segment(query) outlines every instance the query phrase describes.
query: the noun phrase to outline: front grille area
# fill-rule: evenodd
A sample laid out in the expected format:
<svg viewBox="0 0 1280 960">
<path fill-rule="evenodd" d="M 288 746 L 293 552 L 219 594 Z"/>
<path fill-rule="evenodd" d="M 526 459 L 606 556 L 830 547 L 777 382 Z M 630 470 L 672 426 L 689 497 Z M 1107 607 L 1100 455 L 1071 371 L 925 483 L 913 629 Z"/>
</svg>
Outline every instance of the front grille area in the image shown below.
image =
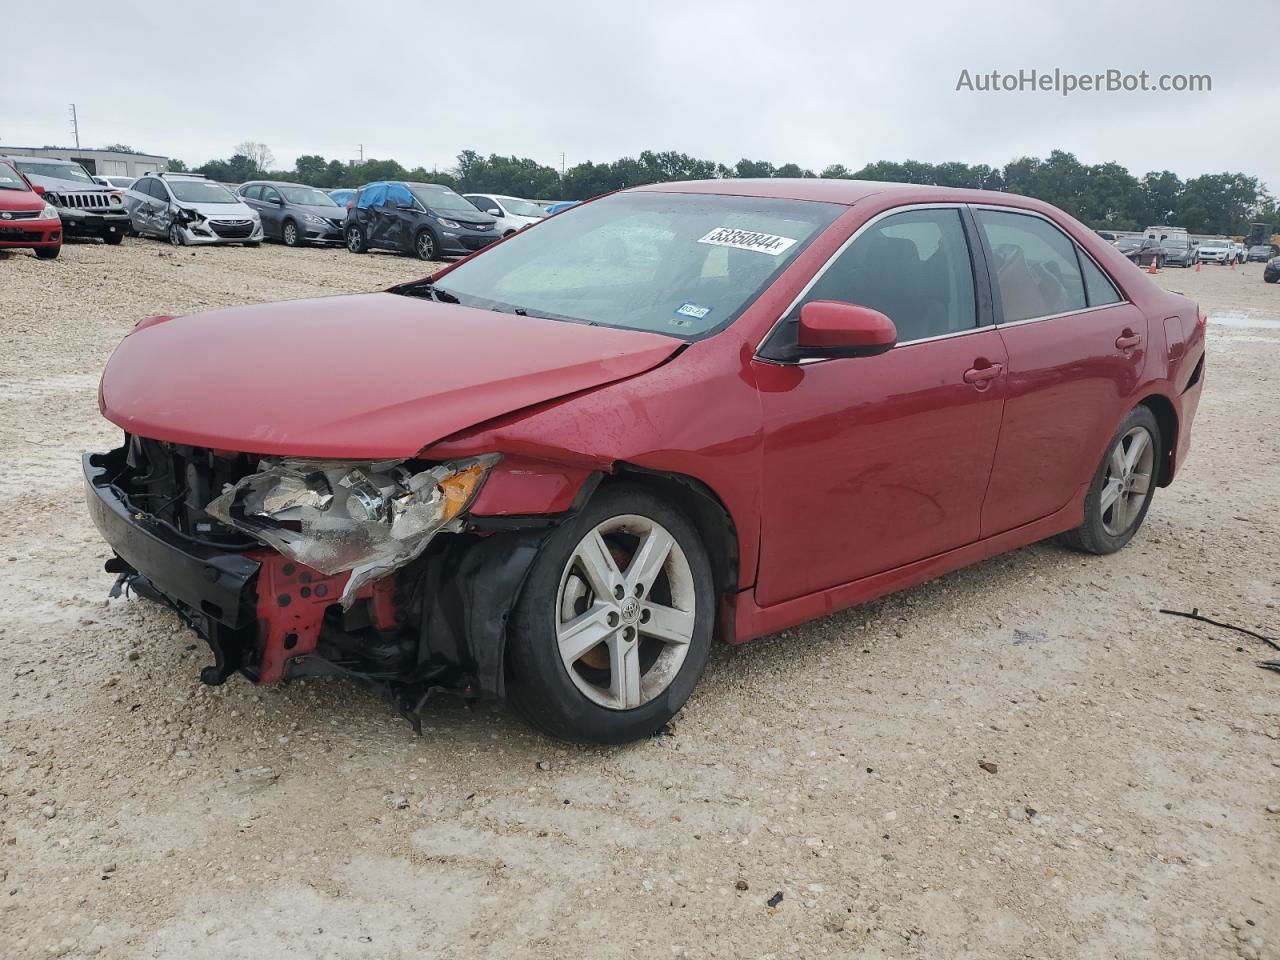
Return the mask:
<svg viewBox="0 0 1280 960">
<path fill-rule="evenodd" d="M 43 232 L 31 231 L 24 230 L 16 227 L 6 227 L 0 226 L 0 241 L 9 242 L 36 242 L 43 241 L 47 238 Z"/>
<path fill-rule="evenodd" d="M 46 198 L 56 206 L 77 209 L 95 210 L 112 208 L 111 194 L 104 192 L 68 193 L 46 192 Z M 121 209 L 119 204 L 114 204 L 115 209 Z"/>
<path fill-rule="evenodd" d="M 209 226 L 219 237 L 227 239 L 241 239 L 250 237 L 253 232 L 253 224 L 251 220 L 217 221 L 209 220 Z"/>
<path fill-rule="evenodd" d="M 483 237 L 465 236 L 459 237 L 460 242 L 467 250 L 478 250 L 494 242 L 498 238 L 494 236 Z"/>
<path fill-rule="evenodd" d="M 30 211 L 10 211 L 8 216 L 3 218 L 0 222 L 4 220 L 11 220 L 34 219 L 39 217 L 42 212 L 38 210 Z"/>
<path fill-rule="evenodd" d="M 233 484 L 256 470 L 257 458 L 242 454 L 219 455 L 208 449 L 165 443 L 131 436 L 126 451 L 126 468 L 112 480 L 127 496 L 132 507 L 155 517 L 184 535 L 202 540 L 235 545 L 245 541 L 244 535 L 219 523 L 205 513 L 204 506 L 221 493 L 225 484 Z"/>
<path fill-rule="evenodd" d="M 482 232 L 492 230 L 495 224 L 490 223 L 478 223 L 462 222 L 462 226 L 469 229 Z"/>
</svg>

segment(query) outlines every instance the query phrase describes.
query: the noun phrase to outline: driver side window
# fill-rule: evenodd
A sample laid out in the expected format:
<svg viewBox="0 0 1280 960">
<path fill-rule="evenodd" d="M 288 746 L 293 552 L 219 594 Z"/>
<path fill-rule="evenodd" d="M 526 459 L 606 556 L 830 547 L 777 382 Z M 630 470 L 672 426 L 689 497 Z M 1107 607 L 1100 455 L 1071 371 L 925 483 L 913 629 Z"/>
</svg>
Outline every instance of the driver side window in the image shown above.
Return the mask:
<svg viewBox="0 0 1280 960">
<path fill-rule="evenodd" d="M 883 218 L 860 235 L 819 278 L 801 301 L 830 300 L 857 304 L 885 313 L 896 325 L 899 344 L 970 330 L 978 326 L 971 259 L 959 209 L 935 208 L 906 211 Z"/>
<path fill-rule="evenodd" d="M 396 183 L 388 186 L 385 200 L 385 204 L 390 207 L 412 207 L 415 205 L 413 196 L 410 192 L 403 184 Z"/>
</svg>

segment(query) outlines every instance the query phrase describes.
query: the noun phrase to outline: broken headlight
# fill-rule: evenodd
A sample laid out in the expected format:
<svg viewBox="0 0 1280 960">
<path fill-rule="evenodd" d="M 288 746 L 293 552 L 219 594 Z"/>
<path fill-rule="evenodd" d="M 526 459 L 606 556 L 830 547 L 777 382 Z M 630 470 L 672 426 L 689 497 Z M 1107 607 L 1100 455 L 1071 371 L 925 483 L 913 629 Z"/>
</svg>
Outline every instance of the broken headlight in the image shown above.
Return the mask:
<svg viewBox="0 0 1280 960">
<path fill-rule="evenodd" d="M 448 462 L 415 472 L 400 461 L 356 462 L 263 458 L 258 472 L 245 477 L 208 504 L 205 511 L 223 523 L 240 530 L 302 564 L 328 575 L 351 571 L 342 596 L 343 607 L 349 607 L 361 585 L 390 573 L 421 555 L 436 532 L 460 529 L 460 516 L 470 504 L 498 456 L 490 455 Z"/>
</svg>

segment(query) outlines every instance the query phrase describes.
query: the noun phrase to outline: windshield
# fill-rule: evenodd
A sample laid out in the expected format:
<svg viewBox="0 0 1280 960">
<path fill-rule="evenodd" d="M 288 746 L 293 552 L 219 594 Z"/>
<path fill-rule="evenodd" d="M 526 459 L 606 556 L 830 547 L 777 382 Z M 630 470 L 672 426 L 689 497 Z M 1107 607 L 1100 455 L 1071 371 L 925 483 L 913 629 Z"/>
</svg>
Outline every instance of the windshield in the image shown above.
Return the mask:
<svg viewBox="0 0 1280 960">
<path fill-rule="evenodd" d="M 1145 241 L 1141 239 L 1129 238 L 1124 238 L 1118 241 L 1118 246 L 1122 248 L 1135 248 L 1141 246 Z"/>
<path fill-rule="evenodd" d="M 27 191 L 28 187 L 16 171 L 10 166 L 4 163 L 0 163 L 0 189 L 10 190 Z"/>
<path fill-rule="evenodd" d="M 279 186 L 279 190 L 288 203 L 301 205 L 326 207 L 331 206 L 336 207 L 337 205 L 329 195 L 318 189 L 310 187 L 290 186 Z"/>
<path fill-rule="evenodd" d="M 1270 254 L 1272 250 L 1272 247 L 1268 245 L 1254 245 L 1249 252 L 1257 254 L 1262 253 Z"/>
<path fill-rule="evenodd" d="M 1225 249 L 1229 247 L 1228 243 L 1224 241 L 1205 241 L 1200 244 L 1202 249 Z"/>
<path fill-rule="evenodd" d="M 18 169 L 29 175 L 79 182 L 95 186 L 101 186 L 78 164 L 66 164 L 60 163 L 20 160 L 16 161 Z"/>
<path fill-rule="evenodd" d="M 1187 245 L 1185 241 L 1175 240 L 1167 240 L 1162 243 L 1163 249 L 1179 251 L 1185 249 L 1186 245 Z"/>
<path fill-rule="evenodd" d="M 202 181 L 167 180 L 166 182 L 176 199 L 183 202 L 196 203 L 231 204 L 240 203 L 239 199 L 224 187 L 217 183 Z"/>
<path fill-rule="evenodd" d="M 442 213 L 451 212 L 472 220 L 476 219 L 477 207 L 449 188 L 441 185 L 416 183 L 405 184 L 416 198 L 428 208 Z M 484 222 L 491 223 L 487 218 Z"/>
<path fill-rule="evenodd" d="M 694 338 L 713 332 L 734 320 L 808 243 L 845 209 L 838 205 L 766 198 L 647 192 L 612 195 L 545 221 L 534 231 L 520 233 L 451 271 L 439 281 L 444 293 L 467 305 Z"/>
<path fill-rule="evenodd" d="M 534 203 L 524 200 L 506 197 L 498 197 L 502 204 L 509 213 L 519 216 L 541 218 L 546 216 L 546 211 Z"/>
<path fill-rule="evenodd" d="M 107 177 L 105 178 L 112 186 L 123 189 L 127 188 L 135 182 L 134 178 L 126 177 Z"/>
</svg>

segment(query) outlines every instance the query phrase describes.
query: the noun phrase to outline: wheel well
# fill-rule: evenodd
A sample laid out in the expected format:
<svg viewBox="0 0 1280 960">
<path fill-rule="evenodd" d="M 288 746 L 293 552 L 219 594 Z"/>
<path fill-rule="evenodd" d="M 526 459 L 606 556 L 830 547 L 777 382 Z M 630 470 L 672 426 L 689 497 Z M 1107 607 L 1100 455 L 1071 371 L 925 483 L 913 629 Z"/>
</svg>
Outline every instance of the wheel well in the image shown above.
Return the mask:
<svg viewBox="0 0 1280 960">
<path fill-rule="evenodd" d="M 682 510 L 693 523 L 707 551 L 718 597 L 736 590 L 739 568 L 738 537 L 731 515 L 713 491 L 703 483 L 687 475 L 654 471 L 619 463 L 616 472 L 603 478 L 601 485 L 623 481 L 648 487 Z"/>
<path fill-rule="evenodd" d="M 1164 449 L 1157 486 L 1166 486 L 1171 482 L 1174 457 L 1177 448 L 1178 426 L 1177 414 L 1170 399 L 1158 394 L 1154 394 L 1143 399 L 1140 404 L 1149 408 L 1155 417 L 1161 433 L 1161 441 Z"/>
</svg>

